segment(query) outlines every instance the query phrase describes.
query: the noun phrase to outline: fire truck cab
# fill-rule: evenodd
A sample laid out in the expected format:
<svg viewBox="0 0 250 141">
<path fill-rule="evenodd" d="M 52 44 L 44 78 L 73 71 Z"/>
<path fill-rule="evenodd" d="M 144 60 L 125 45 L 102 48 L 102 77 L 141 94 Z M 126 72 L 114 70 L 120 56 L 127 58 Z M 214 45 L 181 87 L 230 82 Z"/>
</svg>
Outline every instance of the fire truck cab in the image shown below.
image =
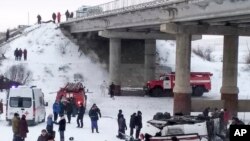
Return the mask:
<svg viewBox="0 0 250 141">
<path fill-rule="evenodd" d="M 175 74 L 174 72 L 170 72 L 172 73 L 161 75 L 159 79 L 160 80 L 151 80 L 147 82 L 146 86 L 144 86 L 144 89 L 145 93 L 151 96 L 155 96 L 172 95 L 174 86 L 175 84 Z M 211 90 L 211 81 L 210 76 L 212 76 L 213 75 L 209 72 L 191 72 L 190 75 L 190 84 L 192 88 L 193 92 L 193 96 L 202 96 L 204 92 L 207 92 Z"/>
<path fill-rule="evenodd" d="M 85 94 L 85 87 L 81 84 L 83 83 L 77 82 L 79 83 L 67 83 L 64 88 L 61 88 L 57 93 L 57 95 L 56 100 L 61 101 L 66 100 L 70 98 L 73 98 L 74 105 L 77 107 L 75 108 L 79 107 L 82 102 L 85 107 L 86 107 L 86 103 L 87 97 Z"/>
</svg>

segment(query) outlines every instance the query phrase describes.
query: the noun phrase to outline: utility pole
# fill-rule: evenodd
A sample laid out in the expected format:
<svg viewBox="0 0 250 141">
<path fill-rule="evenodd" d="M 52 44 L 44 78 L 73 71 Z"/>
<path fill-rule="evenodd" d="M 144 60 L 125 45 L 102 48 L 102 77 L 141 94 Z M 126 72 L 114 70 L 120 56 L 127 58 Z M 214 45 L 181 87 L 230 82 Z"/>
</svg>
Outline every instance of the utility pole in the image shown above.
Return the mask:
<svg viewBox="0 0 250 141">
<path fill-rule="evenodd" d="M 29 11 L 28 13 L 28 26 L 29 24 Z"/>
</svg>

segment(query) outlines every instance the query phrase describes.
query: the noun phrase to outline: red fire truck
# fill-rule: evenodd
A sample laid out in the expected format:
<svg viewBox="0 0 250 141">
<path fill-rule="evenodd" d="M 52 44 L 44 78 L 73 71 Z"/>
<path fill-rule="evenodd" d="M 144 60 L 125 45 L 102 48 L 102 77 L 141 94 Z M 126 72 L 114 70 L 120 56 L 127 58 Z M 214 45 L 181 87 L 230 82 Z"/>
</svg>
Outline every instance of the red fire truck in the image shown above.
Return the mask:
<svg viewBox="0 0 250 141">
<path fill-rule="evenodd" d="M 87 98 L 85 94 L 85 87 L 81 84 L 83 83 L 77 82 L 79 83 L 67 83 L 64 88 L 62 88 L 57 92 L 57 96 L 56 99 L 59 100 L 67 100 L 69 98 L 73 98 L 75 104 L 78 108 L 80 105 L 80 103 L 84 103 L 83 104 L 86 108 L 86 102 Z"/>
<path fill-rule="evenodd" d="M 145 87 L 144 88 L 145 93 L 151 96 L 157 96 L 172 95 L 173 90 L 175 83 L 175 74 L 173 71 L 172 73 L 161 75 L 159 80 L 154 80 L 148 81 Z M 213 75 L 209 72 L 191 72 L 190 75 L 190 82 L 193 92 L 193 96 L 202 96 L 204 92 L 207 92 L 211 90 L 211 81 L 210 76 L 212 76 Z"/>
</svg>

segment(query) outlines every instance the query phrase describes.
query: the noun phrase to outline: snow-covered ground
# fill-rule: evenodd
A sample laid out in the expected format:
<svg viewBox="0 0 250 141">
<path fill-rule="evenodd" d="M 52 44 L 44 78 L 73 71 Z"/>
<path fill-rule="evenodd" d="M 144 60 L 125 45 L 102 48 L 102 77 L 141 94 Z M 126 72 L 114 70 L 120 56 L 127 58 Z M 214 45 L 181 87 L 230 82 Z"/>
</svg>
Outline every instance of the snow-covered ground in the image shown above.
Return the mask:
<svg viewBox="0 0 250 141">
<path fill-rule="evenodd" d="M 48 24 L 44 24 L 39 28 L 15 40 L 3 48 L 6 50 L 5 56 L 8 58 L 2 62 L 2 66 L 0 66 L 0 73 L 4 74 L 9 67 L 15 64 L 22 64 L 24 65 L 33 72 L 33 78 L 29 85 L 36 85 L 42 88 L 45 94 L 45 99 L 50 103 L 46 110 L 47 114 L 52 113 L 52 105 L 55 99 L 56 91 L 68 81 L 74 82 L 73 76 L 76 72 L 82 75 L 84 79 L 84 84 L 92 93 L 88 93 L 88 98 L 87 113 L 90 106 L 95 102 L 102 112 L 102 117 L 99 121 L 99 127 L 100 133 L 91 134 L 90 120 L 87 114 L 85 114 L 84 121 L 84 128 L 82 129 L 76 128 L 76 119 L 72 118 L 72 123 L 67 125 L 65 134 L 66 140 L 72 136 L 78 141 L 86 140 L 91 141 L 119 141 L 116 137 L 117 133 L 117 114 L 119 109 L 122 109 L 128 125 L 129 125 L 129 119 L 131 114 L 140 110 L 142 111 L 143 123 L 144 127 L 141 132 L 146 132 L 146 121 L 150 120 L 156 112 L 172 112 L 173 106 L 173 99 L 170 97 L 163 98 L 141 97 L 116 97 L 115 100 L 111 99 L 107 96 L 101 96 L 99 86 L 103 80 L 108 80 L 108 73 L 102 68 L 100 64 L 93 62 L 82 53 L 81 57 L 77 46 L 69 41 L 54 24 L 50 23 Z M 212 80 L 212 91 L 200 98 L 209 99 L 220 99 L 220 92 L 222 73 L 222 65 L 221 61 L 223 41 L 222 38 L 210 38 L 202 40 L 193 42 L 192 44 L 194 48 L 201 47 L 211 47 L 213 50 L 213 56 L 214 62 L 209 62 L 204 60 L 193 54 L 192 55 L 192 71 L 206 71 L 213 73 Z M 240 38 L 240 51 L 239 60 L 242 64 L 239 64 L 239 75 L 238 83 L 240 91 L 240 98 L 248 98 L 249 90 L 248 92 L 249 81 L 245 78 L 249 78 L 250 72 L 246 71 L 247 66 L 243 64 L 244 60 L 242 57 L 246 54 L 247 44 L 250 40 L 249 38 Z M 175 41 L 157 41 L 157 47 L 161 57 L 168 61 L 161 63 L 172 67 L 174 71 L 175 57 Z M 2 114 L 0 120 L 0 128 L 1 132 L 0 137 L 0 141 L 10 141 L 12 138 L 12 130 L 5 120 L 5 114 Z M 45 128 L 47 124 L 43 123 L 29 128 L 29 132 L 26 141 L 35 141 L 39 135 L 41 130 Z M 28 61 L 15 61 L 13 53 L 16 48 L 28 49 Z M 5 99 L 6 93 L 0 93 L 0 99 Z M 248 114 L 241 114 L 241 118 L 250 118 Z M 57 132 L 56 140 L 59 140 L 59 135 Z M 58 125 L 53 128 L 57 131 Z M 29 30 L 36 27 L 34 26 L 26 30 Z M 66 51 L 63 55 L 62 51 Z"/>
</svg>

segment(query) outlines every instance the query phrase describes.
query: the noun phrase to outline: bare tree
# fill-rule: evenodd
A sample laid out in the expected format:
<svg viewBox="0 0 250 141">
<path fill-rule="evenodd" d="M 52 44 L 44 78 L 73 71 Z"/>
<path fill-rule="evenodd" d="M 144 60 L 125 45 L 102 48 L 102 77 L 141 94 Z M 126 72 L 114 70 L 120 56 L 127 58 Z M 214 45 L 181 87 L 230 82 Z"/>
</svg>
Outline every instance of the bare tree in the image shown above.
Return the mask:
<svg viewBox="0 0 250 141">
<path fill-rule="evenodd" d="M 18 83 L 26 84 L 30 82 L 32 78 L 32 72 L 26 68 L 25 67 L 24 65 L 20 64 L 18 65 L 14 65 L 9 68 L 5 73 L 5 76 L 10 79 L 10 80 L 20 82 Z"/>
</svg>

